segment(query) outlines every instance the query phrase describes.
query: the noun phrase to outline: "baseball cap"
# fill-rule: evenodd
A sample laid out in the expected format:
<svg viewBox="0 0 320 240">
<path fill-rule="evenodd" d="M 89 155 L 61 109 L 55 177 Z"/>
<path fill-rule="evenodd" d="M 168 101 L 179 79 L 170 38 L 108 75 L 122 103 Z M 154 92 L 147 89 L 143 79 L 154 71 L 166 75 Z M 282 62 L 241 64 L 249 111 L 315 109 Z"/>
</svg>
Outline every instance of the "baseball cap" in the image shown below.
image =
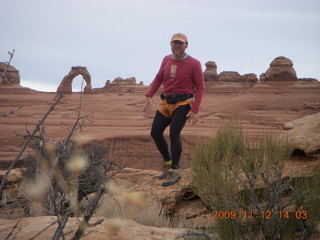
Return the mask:
<svg viewBox="0 0 320 240">
<path fill-rule="evenodd" d="M 171 42 L 176 40 L 179 41 L 186 43 L 188 42 L 188 39 L 186 35 L 182 33 L 177 33 L 173 35 L 171 39 Z"/>
</svg>

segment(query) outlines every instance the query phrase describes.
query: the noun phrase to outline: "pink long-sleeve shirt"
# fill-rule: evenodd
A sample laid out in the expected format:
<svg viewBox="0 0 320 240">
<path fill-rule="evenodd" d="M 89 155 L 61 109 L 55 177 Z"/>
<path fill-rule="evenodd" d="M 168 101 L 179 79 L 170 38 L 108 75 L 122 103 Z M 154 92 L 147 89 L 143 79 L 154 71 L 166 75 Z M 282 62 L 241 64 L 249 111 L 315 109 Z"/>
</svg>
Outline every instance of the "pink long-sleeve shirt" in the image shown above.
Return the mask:
<svg viewBox="0 0 320 240">
<path fill-rule="evenodd" d="M 161 85 L 162 84 L 164 88 L 163 92 L 165 95 L 181 93 L 191 94 L 195 94 L 195 100 L 192 107 L 191 112 L 198 113 L 204 92 L 204 79 L 201 64 L 198 60 L 188 55 L 185 59 L 177 60 L 173 59 L 171 54 L 164 57 L 159 70 L 149 89 L 146 94 L 146 96 L 151 97 L 155 94 Z"/>
</svg>

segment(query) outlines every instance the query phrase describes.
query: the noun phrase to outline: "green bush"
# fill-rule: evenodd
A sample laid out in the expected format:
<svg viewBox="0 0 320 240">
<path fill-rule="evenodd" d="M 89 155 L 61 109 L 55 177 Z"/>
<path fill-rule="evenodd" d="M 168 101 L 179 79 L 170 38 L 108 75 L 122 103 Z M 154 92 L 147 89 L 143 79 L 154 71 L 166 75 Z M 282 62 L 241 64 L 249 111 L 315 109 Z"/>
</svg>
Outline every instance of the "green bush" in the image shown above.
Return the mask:
<svg viewBox="0 0 320 240">
<path fill-rule="evenodd" d="M 304 211 L 305 214 L 307 214 L 307 219 L 304 221 L 299 221 L 295 224 L 296 228 L 302 229 L 306 229 L 305 233 L 306 237 L 310 237 L 312 232 L 314 232 L 317 230 L 315 228 L 316 224 L 320 224 L 320 181 L 320 170 L 319 166 L 316 170 L 313 176 L 300 177 L 292 180 L 292 193 L 296 201 L 294 202 L 295 206 L 295 210 L 300 212 Z"/>
<path fill-rule="evenodd" d="M 284 162 L 291 154 L 292 150 L 286 140 L 269 136 L 259 141 L 253 143 L 248 141 L 243 135 L 240 124 L 236 121 L 230 121 L 220 128 L 214 137 L 206 141 L 202 139 L 197 140 L 195 147 L 191 152 L 192 186 L 195 192 L 213 212 L 226 213 L 232 211 L 238 216 L 234 218 L 223 216 L 216 219 L 215 229 L 221 239 L 291 239 L 298 234 L 302 236 L 310 236 L 314 230 L 314 224 L 305 219 L 298 219 L 293 215 L 295 211 L 291 208 L 295 205 L 297 211 L 304 207 L 309 213 L 319 211 L 319 187 L 316 183 L 319 179 L 310 181 L 306 184 L 299 183 L 294 186 L 290 179 L 282 178 Z M 290 218 L 283 214 L 289 212 Z"/>
</svg>

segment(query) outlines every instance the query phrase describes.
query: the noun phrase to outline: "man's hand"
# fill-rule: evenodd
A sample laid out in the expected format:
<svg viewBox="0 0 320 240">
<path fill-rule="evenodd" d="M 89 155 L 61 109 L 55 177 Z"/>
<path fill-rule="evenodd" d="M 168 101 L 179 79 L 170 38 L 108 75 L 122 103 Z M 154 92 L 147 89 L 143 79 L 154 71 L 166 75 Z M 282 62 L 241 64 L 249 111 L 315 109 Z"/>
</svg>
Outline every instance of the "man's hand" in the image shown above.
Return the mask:
<svg viewBox="0 0 320 240">
<path fill-rule="evenodd" d="M 147 112 L 148 114 L 149 110 L 149 109 L 152 103 L 151 101 L 151 97 L 146 97 L 146 101 L 145 108 L 144 106 L 143 112 Z"/>
<path fill-rule="evenodd" d="M 188 121 L 186 122 L 190 123 L 190 121 L 192 125 L 195 125 L 199 120 L 199 118 L 198 113 L 195 113 L 191 111 L 190 110 L 186 117 L 188 118 Z"/>
</svg>

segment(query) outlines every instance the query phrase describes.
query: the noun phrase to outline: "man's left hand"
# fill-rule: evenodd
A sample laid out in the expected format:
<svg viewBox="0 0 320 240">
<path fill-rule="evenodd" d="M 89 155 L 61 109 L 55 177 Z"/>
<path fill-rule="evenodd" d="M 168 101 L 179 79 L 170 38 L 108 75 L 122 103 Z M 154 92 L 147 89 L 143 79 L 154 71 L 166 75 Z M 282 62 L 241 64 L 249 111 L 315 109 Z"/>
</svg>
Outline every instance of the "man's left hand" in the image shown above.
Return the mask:
<svg viewBox="0 0 320 240">
<path fill-rule="evenodd" d="M 193 124 L 191 125 L 195 125 L 199 120 L 199 118 L 198 113 L 195 113 L 191 111 L 190 110 L 186 117 L 188 118 L 188 121 L 186 122 Z"/>
</svg>

